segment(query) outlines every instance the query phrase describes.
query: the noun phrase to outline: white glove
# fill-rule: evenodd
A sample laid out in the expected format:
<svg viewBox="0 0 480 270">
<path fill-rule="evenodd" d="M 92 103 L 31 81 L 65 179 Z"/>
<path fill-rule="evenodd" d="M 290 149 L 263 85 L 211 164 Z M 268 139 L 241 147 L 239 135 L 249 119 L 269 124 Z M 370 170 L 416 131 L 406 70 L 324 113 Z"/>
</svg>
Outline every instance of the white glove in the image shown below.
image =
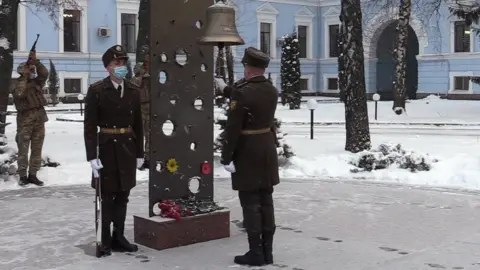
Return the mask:
<svg viewBox="0 0 480 270">
<path fill-rule="evenodd" d="M 103 168 L 103 166 L 100 159 L 94 159 L 89 161 L 90 162 L 94 177 L 97 178 L 99 177 L 99 170 Z"/>
<path fill-rule="evenodd" d="M 224 89 L 227 85 L 223 79 L 221 78 L 215 78 L 215 82 L 216 86 L 219 90 L 223 92 Z"/>
<path fill-rule="evenodd" d="M 144 163 L 144 159 L 142 158 L 137 158 L 137 169 L 140 169 Z"/>
<path fill-rule="evenodd" d="M 235 173 L 236 171 L 235 165 L 234 165 L 233 161 L 228 165 L 224 165 L 224 169 L 229 172 L 231 173 Z"/>
</svg>

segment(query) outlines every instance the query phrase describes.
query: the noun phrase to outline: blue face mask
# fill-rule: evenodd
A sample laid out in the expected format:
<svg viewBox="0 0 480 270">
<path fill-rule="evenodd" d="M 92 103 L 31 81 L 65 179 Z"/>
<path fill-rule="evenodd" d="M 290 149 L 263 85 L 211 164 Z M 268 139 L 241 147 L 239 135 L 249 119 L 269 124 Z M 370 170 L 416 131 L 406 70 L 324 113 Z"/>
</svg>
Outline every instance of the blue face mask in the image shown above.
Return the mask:
<svg viewBox="0 0 480 270">
<path fill-rule="evenodd" d="M 119 79 L 123 80 L 126 76 L 128 74 L 128 70 L 126 66 L 120 66 L 115 68 L 114 67 L 113 74 L 117 79 Z"/>
</svg>

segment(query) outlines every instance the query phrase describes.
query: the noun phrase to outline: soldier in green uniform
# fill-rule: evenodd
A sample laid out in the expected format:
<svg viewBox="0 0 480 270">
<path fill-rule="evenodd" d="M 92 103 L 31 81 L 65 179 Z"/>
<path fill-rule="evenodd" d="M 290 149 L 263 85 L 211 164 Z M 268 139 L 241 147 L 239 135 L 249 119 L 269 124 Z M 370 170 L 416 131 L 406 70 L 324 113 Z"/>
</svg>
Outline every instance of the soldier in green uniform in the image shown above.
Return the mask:
<svg viewBox="0 0 480 270">
<path fill-rule="evenodd" d="M 135 75 L 132 79 L 132 83 L 138 86 L 140 90 L 140 96 L 141 108 L 143 123 L 143 131 L 145 140 L 144 163 L 140 169 L 142 170 L 148 168 L 149 168 L 149 163 L 150 129 L 150 111 L 149 88 L 149 79 L 150 75 L 148 71 L 148 64 L 149 66 L 148 55 L 144 62 L 137 63 L 134 69 L 134 73 Z"/>
<path fill-rule="evenodd" d="M 131 243 L 124 237 L 125 223 L 130 191 L 136 184 L 136 169 L 141 167 L 143 163 L 143 132 L 139 88 L 125 79 L 128 72 L 126 65 L 128 56 L 124 48 L 118 44 L 107 50 L 102 57 L 102 61 L 109 74 L 106 78 L 90 85 L 85 101 L 84 132 L 87 159 L 90 163 L 92 168 L 92 188 L 96 186 L 96 177 L 100 176 L 102 204 L 102 244 L 101 255 L 110 255 L 111 251 L 126 252 L 134 252 L 138 250 L 137 246 Z M 113 233 L 110 229 L 110 225 L 113 221 Z"/>
<path fill-rule="evenodd" d="M 44 108 L 47 102 L 44 96 L 43 88 L 48 77 L 49 73 L 47 69 L 36 57 L 35 51 L 31 51 L 29 57 L 30 61 L 18 64 L 17 72 L 21 75 L 17 80 L 16 86 L 13 90 L 13 99 L 17 112 L 17 131 L 16 140 L 18 147 L 18 173 L 20 177 L 19 184 L 22 186 L 32 183 L 42 187 L 44 183 L 38 179 L 36 173 L 40 170 L 42 158 L 42 151 L 45 135 L 45 124 L 48 120 L 47 114 Z M 31 150 L 30 160 L 28 156 L 29 149 Z"/>
<path fill-rule="evenodd" d="M 249 251 L 244 255 L 235 257 L 235 263 L 246 265 L 257 266 L 273 263 L 273 238 L 276 228 L 275 224 L 273 200 L 272 195 L 274 186 L 279 183 L 278 162 L 275 140 L 274 123 L 274 117 L 278 100 L 278 91 L 264 75 L 270 60 L 268 56 L 256 48 L 248 47 L 242 60 L 244 67 L 244 78 L 233 85 L 230 95 L 230 106 L 226 128 L 226 142 L 223 148 L 221 162 L 227 171 L 231 172 L 232 182 L 232 189 L 238 190 L 244 218 L 244 226 L 248 235 Z"/>
</svg>

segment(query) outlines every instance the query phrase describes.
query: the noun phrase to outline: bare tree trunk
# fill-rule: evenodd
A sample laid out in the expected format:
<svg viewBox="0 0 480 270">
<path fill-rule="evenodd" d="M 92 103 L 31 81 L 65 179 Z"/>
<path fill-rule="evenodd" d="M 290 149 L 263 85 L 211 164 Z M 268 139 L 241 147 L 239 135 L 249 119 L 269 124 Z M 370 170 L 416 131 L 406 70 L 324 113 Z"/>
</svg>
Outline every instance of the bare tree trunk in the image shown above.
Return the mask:
<svg viewBox="0 0 480 270">
<path fill-rule="evenodd" d="M 396 80 L 394 86 L 394 102 L 392 108 L 397 115 L 401 115 L 405 111 L 406 91 L 406 65 L 408 38 L 409 22 L 411 14 L 411 0 L 401 0 L 400 3 L 398 24 L 397 29 L 398 33 L 397 38 L 397 47 L 395 51 L 396 68 L 395 72 Z"/>
<path fill-rule="evenodd" d="M 14 26 L 16 25 L 19 0 L 3 0 L 0 6 L 0 86 L 0 112 L 7 112 L 8 99 L 11 81 L 11 76 L 13 68 L 13 49 L 10 45 L 15 37 L 15 31 Z M 0 122 L 5 123 L 6 117 L 3 113 L 0 117 Z M 5 134 L 5 127 L 0 128 L 0 133 Z"/>
<path fill-rule="evenodd" d="M 136 62 L 145 62 L 145 57 L 149 52 L 149 24 L 150 20 L 149 15 L 150 17 L 149 6 L 149 0 L 140 0 L 138 15 L 138 19 L 139 27 L 137 40 L 136 57 Z"/>
<path fill-rule="evenodd" d="M 234 59 L 232 51 L 232 47 L 228 46 L 226 48 L 226 63 L 228 76 L 228 80 L 227 84 L 229 85 L 233 85 L 235 81 L 234 78 Z"/>
<path fill-rule="evenodd" d="M 370 149 L 371 145 L 370 140 L 369 123 L 365 84 L 364 65 L 364 56 L 362 30 L 362 21 L 361 0 L 341 0 L 341 13 L 340 17 L 341 23 L 340 37 L 341 41 L 341 63 L 344 69 L 339 71 L 341 75 L 341 87 L 344 87 L 345 97 L 346 142 L 345 150 L 352 152 L 359 152 L 365 150 Z"/>
</svg>

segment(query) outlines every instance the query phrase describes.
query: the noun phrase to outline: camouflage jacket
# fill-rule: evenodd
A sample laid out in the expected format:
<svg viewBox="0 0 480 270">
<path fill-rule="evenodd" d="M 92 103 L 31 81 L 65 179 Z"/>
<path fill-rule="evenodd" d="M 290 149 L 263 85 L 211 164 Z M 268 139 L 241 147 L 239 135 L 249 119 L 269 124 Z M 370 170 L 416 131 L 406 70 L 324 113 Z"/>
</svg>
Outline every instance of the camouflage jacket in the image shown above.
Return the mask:
<svg viewBox="0 0 480 270">
<path fill-rule="evenodd" d="M 15 106 L 18 112 L 21 112 L 36 108 L 43 108 L 47 103 L 44 93 L 43 88 L 48 77 L 49 73 L 46 67 L 37 59 L 35 65 L 37 72 L 37 77 L 31 80 L 23 76 L 21 76 L 17 79 L 18 83 L 12 92 Z"/>
</svg>

